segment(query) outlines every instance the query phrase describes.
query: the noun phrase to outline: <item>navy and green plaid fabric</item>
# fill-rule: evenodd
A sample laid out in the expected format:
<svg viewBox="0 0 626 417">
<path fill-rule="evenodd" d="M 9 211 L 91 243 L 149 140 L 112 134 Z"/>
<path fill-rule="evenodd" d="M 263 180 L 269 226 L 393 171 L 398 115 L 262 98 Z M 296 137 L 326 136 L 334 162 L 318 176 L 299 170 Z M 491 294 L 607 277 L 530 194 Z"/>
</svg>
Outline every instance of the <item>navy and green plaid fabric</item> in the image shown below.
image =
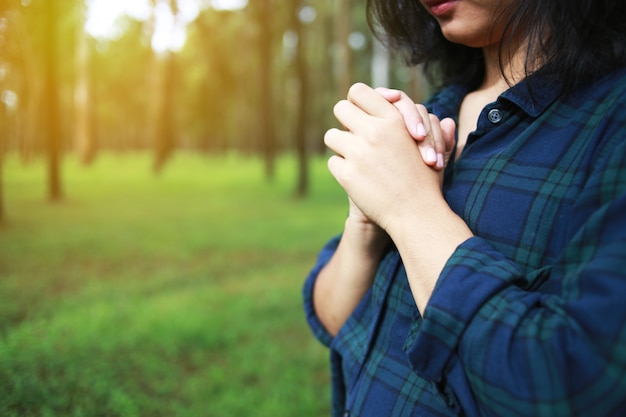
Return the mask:
<svg viewBox="0 0 626 417">
<path fill-rule="evenodd" d="M 312 302 L 312 290 L 317 274 L 332 256 L 340 237 L 333 238 L 323 249 L 304 286 L 304 305 L 312 332 L 331 349 L 333 415 L 372 416 L 626 416 L 626 69 L 563 97 L 546 86 L 530 95 L 524 83 L 512 88 L 482 111 L 476 131 L 471 134 L 462 156 L 447 168 L 444 193 L 452 209 L 464 218 L 476 236 L 462 244 L 447 263 L 422 319 L 413 301 L 399 255 L 394 249 L 383 258 L 372 288 L 334 339 L 330 337 L 316 317 Z M 440 117 L 456 117 L 465 90 L 457 86 L 443 90 L 430 101 L 429 109 Z"/>
</svg>

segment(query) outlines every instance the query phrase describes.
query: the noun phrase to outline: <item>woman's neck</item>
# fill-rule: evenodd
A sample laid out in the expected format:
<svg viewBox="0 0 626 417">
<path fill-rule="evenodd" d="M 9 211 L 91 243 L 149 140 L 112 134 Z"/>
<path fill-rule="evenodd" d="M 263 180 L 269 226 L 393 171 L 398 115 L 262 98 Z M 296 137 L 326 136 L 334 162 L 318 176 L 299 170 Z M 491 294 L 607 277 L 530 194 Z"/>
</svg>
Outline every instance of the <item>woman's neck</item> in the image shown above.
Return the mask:
<svg viewBox="0 0 626 417">
<path fill-rule="evenodd" d="M 492 92 L 497 95 L 507 90 L 510 86 L 522 81 L 525 76 L 525 55 L 518 49 L 515 53 L 510 55 L 506 53 L 500 54 L 499 46 L 497 44 L 492 46 L 483 48 L 483 54 L 485 62 L 485 76 L 477 91 Z"/>
</svg>

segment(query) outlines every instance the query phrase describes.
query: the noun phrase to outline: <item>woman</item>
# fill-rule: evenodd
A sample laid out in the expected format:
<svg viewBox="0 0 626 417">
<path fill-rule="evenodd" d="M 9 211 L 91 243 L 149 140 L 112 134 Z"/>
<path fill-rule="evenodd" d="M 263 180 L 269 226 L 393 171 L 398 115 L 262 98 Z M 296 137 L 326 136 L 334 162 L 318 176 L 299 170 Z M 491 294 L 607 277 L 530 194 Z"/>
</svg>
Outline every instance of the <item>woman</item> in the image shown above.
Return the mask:
<svg viewBox="0 0 626 417">
<path fill-rule="evenodd" d="M 368 12 L 385 31 L 391 45 L 407 51 L 412 64 L 422 63 L 441 88 L 423 108 L 413 106 L 406 95 L 356 84 L 334 112 L 346 130 L 329 129 L 324 142 L 336 154 L 329 159 L 329 170 L 349 196 L 350 208 L 343 233 L 326 244 L 304 286 L 305 310 L 314 334 L 331 349 L 333 415 L 376 416 L 626 416 L 626 101 L 626 6 L 622 0 L 369 0 Z M 452 142 L 455 146 L 443 174 L 423 162 L 433 165 L 432 151 L 421 153 L 412 137 L 428 135 L 440 157 Z"/>
</svg>

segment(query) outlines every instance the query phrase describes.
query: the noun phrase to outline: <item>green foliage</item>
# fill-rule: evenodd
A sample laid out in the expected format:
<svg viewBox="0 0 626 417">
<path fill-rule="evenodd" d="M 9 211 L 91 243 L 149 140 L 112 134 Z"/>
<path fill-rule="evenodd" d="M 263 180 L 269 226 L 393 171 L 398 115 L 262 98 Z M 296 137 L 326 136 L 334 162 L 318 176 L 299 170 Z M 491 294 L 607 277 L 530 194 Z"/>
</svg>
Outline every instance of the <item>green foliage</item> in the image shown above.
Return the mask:
<svg viewBox="0 0 626 417">
<path fill-rule="evenodd" d="M 262 18 L 258 11 L 262 1 L 250 1 L 246 8 L 234 11 L 216 10 L 206 1 L 196 2 L 201 6 L 198 17 L 186 26 L 185 47 L 169 56 L 175 61 L 170 90 L 164 89 L 167 57 L 152 50 L 150 43 L 154 24 L 149 16 L 145 22 L 126 15 L 118 17 L 119 33 L 111 38 L 94 38 L 83 32 L 88 2 L 84 0 L 0 0 L 0 96 L 4 90 L 14 92 L 17 106 L 6 115 L 10 122 L 0 140 L 5 148 L 22 152 L 27 157 L 45 152 L 43 117 L 49 106 L 42 98 L 42 81 L 46 75 L 44 60 L 52 39 L 56 39 L 56 64 L 62 138 L 58 138 L 65 148 L 80 150 L 80 140 L 88 140 L 95 150 L 154 149 L 159 137 L 159 120 L 170 119 L 174 145 L 178 149 L 220 152 L 233 150 L 261 154 L 264 146 L 258 127 L 264 119 L 264 109 L 272 108 L 275 127 L 274 140 L 279 150 L 293 150 L 295 146 L 296 99 L 300 93 L 294 66 L 294 47 L 284 40 L 294 38 L 294 14 L 299 5 L 315 9 L 315 19 L 304 25 L 302 42 L 310 93 L 306 140 L 311 149 L 316 149 L 315 142 L 334 121 L 331 107 L 348 92 L 338 89 L 338 71 L 340 59 L 337 55 L 336 27 L 341 24 L 364 36 L 365 43 L 350 53 L 350 82 L 371 82 L 372 37 L 365 22 L 365 2 L 353 2 L 350 16 L 338 16 L 336 3 L 331 0 L 273 3 L 270 34 L 262 36 Z M 273 105 L 267 106 L 263 99 L 262 61 L 260 53 L 262 45 L 272 45 L 271 86 Z M 392 60 L 390 85 L 398 88 L 411 89 L 402 64 Z M 46 8 L 52 1 L 56 2 L 60 15 L 55 21 L 55 37 L 48 33 Z M 89 126 L 89 134 L 77 135 L 77 125 L 82 122 Z M 163 102 L 172 104 L 167 116 L 157 113 Z M 79 118 L 76 109 L 84 109 Z"/>
<path fill-rule="evenodd" d="M 322 243 L 342 226 L 346 199 L 325 169 L 324 159 L 315 160 L 312 166 L 314 180 L 310 200 L 298 200 L 292 196 L 295 161 L 285 156 L 278 162 L 276 183 L 269 185 L 262 181 L 262 161 L 235 156 L 206 158 L 178 153 L 165 173 L 156 179 L 149 174 L 149 155 L 103 156 L 87 171 L 71 158 L 65 162 L 65 186 L 71 198 L 52 206 L 41 198 L 45 175 L 45 164 L 37 162 L 24 168 L 14 156 L 7 159 L 5 169 L 8 224 L 0 228 L 0 416 L 325 416 L 329 411 L 327 351 L 310 335 L 301 306 L 300 287 Z"/>
</svg>

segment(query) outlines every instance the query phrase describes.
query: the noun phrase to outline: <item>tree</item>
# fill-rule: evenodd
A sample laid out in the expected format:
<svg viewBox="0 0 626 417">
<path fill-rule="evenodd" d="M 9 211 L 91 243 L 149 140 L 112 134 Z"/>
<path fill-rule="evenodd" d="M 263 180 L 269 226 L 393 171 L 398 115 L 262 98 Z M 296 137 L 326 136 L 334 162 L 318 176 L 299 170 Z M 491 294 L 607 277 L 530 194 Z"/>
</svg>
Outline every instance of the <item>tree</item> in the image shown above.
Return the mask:
<svg viewBox="0 0 626 417">
<path fill-rule="evenodd" d="M 265 173 L 268 180 L 273 180 L 275 173 L 276 141 L 275 134 L 274 96 L 273 91 L 274 87 L 273 62 L 273 28 L 272 21 L 273 9 L 271 0 L 258 0 L 258 10 L 257 14 L 260 29 L 260 33 L 258 37 L 260 58 L 259 78 L 260 80 L 260 95 L 261 127 L 260 131 L 262 139 L 261 141 L 265 163 Z"/>
<path fill-rule="evenodd" d="M 308 192 L 309 185 L 308 164 L 307 139 L 309 108 L 310 99 L 309 94 L 309 84 L 306 54 L 306 46 L 305 27 L 300 17 L 301 1 L 294 1 L 293 20 L 294 30 L 297 36 L 297 42 L 295 58 L 296 62 L 296 75 L 298 82 L 299 91 L 296 109 L 296 128 L 295 130 L 296 148 L 298 163 L 298 174 L 296 190 L 296 194 L 301 197 L 305 196 Z"/>
<path fill-rule="evenodd" d="M 156 124 L 157 128 L 155 139 L 155 159 L 153 167 L 155 172 L 160 172 L 171 155 L 175 147 L 175 130 L 173 118 L 175 107 L 175 103 L 174 95 L 177 75 L 176 68 L 176 59 L 173 52 L 167 51 L 162 63 L 163 73 L 159 111 L 158 109 Z"/>
<path fill-rule="evenodd" d="M 175 146 L 175 129 L 173 120 L 175 107 L 174 103 L 176 80 L 177 76 L 176 67 L 176 60 L 174 52 L 170 50 L 166 50 L 163 54 L 162 65 L 162 82 L 160 91 L 161 95 L 159 102 L 159 108 L 157 112 L 155 142 L 155 157 L 153 168 L 157 174 L 161 171 L 174 150 Z M 178 5 L 177 0 L 170 0 L 169 5 L 173 16 L 176 20 L 178 13 Z M 156 0 L 152 0 L 153 7 L 156 7 Z"/>
<path fill-rule="evenodd" d="M 389 85 L 390 54 L 386 46 L 379 41 L 374 39 L 373 43 L 371 68 L 372 72 L 372 83 L 373 87 L 388 87 Z"/>
<path fill-rule="evenodd" d="M 340 97 L 344 97 L 347 93 L 352 81 L 352 55 L 349 40 L 351 29 L 351 15 L 352 13 L 350 0 L 338 0 L 336 4 L 337 9 L 336 14 L 335 34 L 336 38 L 336 63 L 337 83 L 338 93 Z"/>
<path fill-rule="evenodd" d="M 91 84 L 90 59 L 90 52 L 88 40 L 82 22 L 84 18 L 85 7 L 85 3 L 79 0 L 76 5 L 77 9 L 76 40 L 76 47 L 75 68 L 76 78 L 74 88 L 74 128 L 75 146 L 82 163 L 86 165 L 91 163 L 95 156 L 96 148 L 94 126 L 93 100 Z"/>
<path fill-rule="evenodd" d="M 3 163 L 4 159 L 5 143 L 5 139 L 7 135 L 6 127 L 7 123 L 7 119 L 6 114 L 4 103 L 0 102 L 0 224 L 4 223 L 5 219 L 4 188 Z"/>
<path fill-rule="evenodd" d="M 48 196 L 50 200 L 57 201 L 62 198 L 61 179 L 60 173 L 62 132 L 59 118 L 60 114 L 59 108 L 60 104 L 58 86 L 57 58 L 58 54 L 58 37 L 57 24 L 59 17 L 58 0 L 46 0 L 45 26 L 46 30 L 42 33 L 47 39 L 45 54 L 45 61 L 46 71 L 44 83 L 44 94 L 45 98 L 43 111 L 44 121 L 44 130 L 46 137 L 48 160 Z"/>
</svg>

